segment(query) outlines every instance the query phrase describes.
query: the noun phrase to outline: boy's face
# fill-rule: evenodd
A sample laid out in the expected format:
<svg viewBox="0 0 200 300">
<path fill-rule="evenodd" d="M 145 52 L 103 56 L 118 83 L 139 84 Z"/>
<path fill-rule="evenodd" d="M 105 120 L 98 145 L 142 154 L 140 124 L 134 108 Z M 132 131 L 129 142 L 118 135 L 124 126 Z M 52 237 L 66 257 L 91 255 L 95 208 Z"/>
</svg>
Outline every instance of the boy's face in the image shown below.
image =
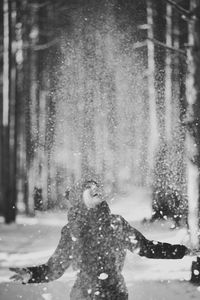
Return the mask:
<svg viewBox="0 0 200 300">
<path fill-rule="evenodd" d="M 101 196 L 100 189 L 96 183 L 95 182 L 91 182 L 87 184 L 83 192 L 83 200 L 85 204 L 88 209 L 94 208 L 103 201 Z"/>
</svg>

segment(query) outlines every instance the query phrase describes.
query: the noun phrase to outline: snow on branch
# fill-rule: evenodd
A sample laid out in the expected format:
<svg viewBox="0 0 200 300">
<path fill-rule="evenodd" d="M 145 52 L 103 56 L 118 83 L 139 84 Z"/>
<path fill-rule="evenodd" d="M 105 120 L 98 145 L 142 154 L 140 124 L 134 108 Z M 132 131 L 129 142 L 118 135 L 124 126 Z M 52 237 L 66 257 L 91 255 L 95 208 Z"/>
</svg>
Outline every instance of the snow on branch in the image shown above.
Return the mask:
<svg viewBox="0 0 200 300">
<path fill-rule="evenodd" d="M 198 18 L 199 20 L 200 16 L 198 14 L 197 16 L 198 9 L 199 11 L 199 6 L 198 6 L 194 9 L 191 11 L 184 8 L 178 4 L 173 0 L 164 0 L 165 2 L 170 4 L 171 5 L 181 14 L 182 14 L 182 18 L 186 21 L 189 21 L 195 18 L 195 19 Z"/>
<path fill-rule="evenodd" d="M 148 38 L 149 41 L 150 39 L 153 43 L 163 47 L 172 51 L 178 52 L 180 54 L 185 56 L 186 58 L 186 52 L 184 50 L 180 49 L 170 46 L 168 46 L 168 45 L 153 38 Z"/>
</svg>

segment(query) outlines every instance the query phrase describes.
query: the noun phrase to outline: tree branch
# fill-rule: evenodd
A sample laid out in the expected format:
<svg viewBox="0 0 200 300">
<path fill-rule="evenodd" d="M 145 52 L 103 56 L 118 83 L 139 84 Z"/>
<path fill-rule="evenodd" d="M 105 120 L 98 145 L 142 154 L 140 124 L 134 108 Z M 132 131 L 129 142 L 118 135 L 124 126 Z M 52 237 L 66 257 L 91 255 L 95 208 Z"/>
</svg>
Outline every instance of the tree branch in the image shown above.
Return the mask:
<svg viewBox="0 0 200 300">
<path fill-rule="evenodd" d="M 147 41 L 145 40 L 146 41 L 139 42 L 135 42 L 133 45 L 133 49 L 138 49 L 146 46 L 147 45 Z"/>
<path fill-rule="evenodd" d="M 184 55 L 186 57 L 187 55 L 185 51 L 171 46 L 169 46 L 164 43 L 157 40 L 153 38 L 149 38 L 147 39 L 153 42 L 153 43 L 165 48 L 170 50 L 173 51 L 177 52 L 182 55 Z"/>
<path fill-rule="evenodd" d="M 165 2 L 170 4 L 171 5 L 184 17 L 186 18 L 182 18 L 187 21 L 188 20 L 190 20 L 194 18 L 198 18 L 199 20 L 199 16 L 197 14 L 198 9 L 200 9 L 199 7 L 197 7 L 193 10 L 192 11 L 188 10 L 187 10 L 178 4 L 173 0 L 162 0 Z"/>
<path fill-rule="evenodd" d="M 23 49 L 30 48 L 35 51 L 37 51 L 44 50 L 49 48 L 57 43 L 59 39 L 57 38 L 55 38 L 55 39 L 51 41 L 44 44 L 36 45 L 29 45 L 31 44 L 24 45 Z"/>
<path fill-rule="evenodd" d="M 175 8 L 181 13 L 185 15 L 189 15 L 188 16 L 192 13 L 190 11 L 185 9 L 181 6 L 176 3 L 175 1 L 171 0 L 164 0 L 164 2 L 166 2 L 170 4 Z"/>
<path fill-rule="evenodd" d="M 45 1 L 47 2 L 44 2 L 40 4 L 35 2 L 36 3 L 28 3 L 28 6 L 31 8 L 36 10 L 49 5 L 50 4 L 52 3 L 49 1 Z"/>
<path fill-rule="evenodd" d="M 30 48 L 34 51 L 38 51 L 47 49 L 54 45 L 58 42 L 60 41 L 58 40 L 60 39 L 56 38 L 55 39 L 51 41 L 44 44 L 34 45 L 32 45 L 26 42 L 25 44 L 24 42 L 22 49 L 24 50 Z M 0 59 L 3 55 L 3 47 L 0 46 Z"/>
</svg>

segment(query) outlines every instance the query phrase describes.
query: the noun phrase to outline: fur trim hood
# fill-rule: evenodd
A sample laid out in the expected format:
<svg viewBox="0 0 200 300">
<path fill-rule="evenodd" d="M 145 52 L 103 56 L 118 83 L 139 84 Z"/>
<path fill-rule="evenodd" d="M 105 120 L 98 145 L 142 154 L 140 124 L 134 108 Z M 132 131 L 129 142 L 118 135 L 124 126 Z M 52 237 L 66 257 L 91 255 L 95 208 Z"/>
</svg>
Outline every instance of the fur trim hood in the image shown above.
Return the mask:
<svg viewBox="0 0 200 300">
<path fill-rule="evenodd" d="M 76 183 L 70 188 L 69 193 L 69 200 L 72 207 L 76 206 L 80 206 L 81 207 L 84 205 L 83 200 L 83 192 L 86 187 L 88 182 L 94 182 L 97 184 L 101 191 L 101 194 L 103 198 L 103 200 L 105 200 L 105 196 L 103 194 L 103 185 L 100 176 L 96 175 L 91 175 L 89 176 L 85 176 L 84 179 L 81 180 Z"/>
</svg>

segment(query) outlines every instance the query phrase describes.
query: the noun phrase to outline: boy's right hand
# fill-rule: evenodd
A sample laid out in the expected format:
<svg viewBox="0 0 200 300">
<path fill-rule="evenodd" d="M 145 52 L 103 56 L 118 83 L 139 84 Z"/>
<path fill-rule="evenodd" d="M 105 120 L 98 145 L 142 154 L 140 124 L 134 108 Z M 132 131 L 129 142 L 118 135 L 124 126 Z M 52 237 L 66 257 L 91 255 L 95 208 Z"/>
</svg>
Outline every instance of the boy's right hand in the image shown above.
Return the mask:
<svg viewBox="0 0 200 300">
<path fill-rule="evenodd" d="M 10 279 L 15 281 L 20 282 L 23 284 L 29 283 L 28 282 L 31 278 L 31 272 L 26 268 L 19 268 L 15 267 L 13 268 L 9 268 L 9 270 L 16 273 L 15 275 L 14 273 L 14 275 L 10 277 Z"/>
<path fill-rule="evenodd" d="M 198 249 L 193 249 L 187 248 L 186 253 L 185 255 L 194 256 L 200 256 L 200 250 Z"/>
</svg>

